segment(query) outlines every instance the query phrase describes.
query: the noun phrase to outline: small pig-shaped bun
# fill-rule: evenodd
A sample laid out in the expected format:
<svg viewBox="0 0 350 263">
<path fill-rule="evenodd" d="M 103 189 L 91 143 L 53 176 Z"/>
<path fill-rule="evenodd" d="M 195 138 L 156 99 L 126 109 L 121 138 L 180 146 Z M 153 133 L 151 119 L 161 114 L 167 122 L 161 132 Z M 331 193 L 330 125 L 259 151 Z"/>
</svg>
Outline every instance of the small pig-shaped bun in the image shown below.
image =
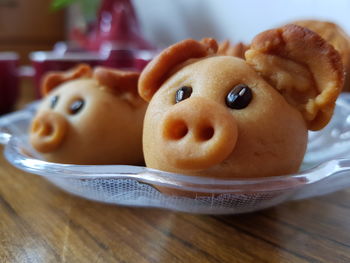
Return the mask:
<svg viewBox="0 0 350 263">
<path fill-rule="evenodd" d="M 44 156 L 46 160 L 53 162 L 76 164 L 143 164 L 142 143 L 142 130 L 144 114 L 146 109 L 146 104 L 139 96 L 137 92 L 137 84 L 139 73 L 99 67 L 92 70 L 88 65 L 82 64 L 67 72 L 52 72 L 45 76 L 42 83 L 42 91 L 44 98 L 31 124 L 29 140 L 33 147 Z"/>
<path fill-rule="evenodd" d="M 255 37 L 245 55 L 245 59 L 217 54 L 218 45 L 214 39 L 205 39 L 199 42 L 191 39 L 180 42 L 166 49 L 145 68 L 139 79 L 139 94 L 149 103 L 144 122 L 143 147 L 146 164 L 149 167 L 172 172 L 217 178 L 246 178 L 284 175 L 297 172 L 303 159 L 307 144 L 308 130 L 318 130 L 325 126 L 332 116 L 334 105 L 344 81 L 343 66 L 338 52 L 315 33 L 305 28 L 294 25 L 287 25 L 283 27 L 264 32 Z"/>
</svg>

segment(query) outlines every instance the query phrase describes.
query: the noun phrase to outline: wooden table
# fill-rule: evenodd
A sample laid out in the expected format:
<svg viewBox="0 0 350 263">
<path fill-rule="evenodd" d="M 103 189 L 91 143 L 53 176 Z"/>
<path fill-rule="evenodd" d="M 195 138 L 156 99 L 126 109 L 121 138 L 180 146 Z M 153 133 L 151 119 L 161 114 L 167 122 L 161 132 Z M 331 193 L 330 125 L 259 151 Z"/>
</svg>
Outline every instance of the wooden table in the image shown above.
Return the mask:
<svg viewBox="0 0 350 263">
<path fill-rule="evenodd" d="M 138 262 L 265 262 L 350 262 L 350 189 L 345 190 L 325 196 L 306 200 L 291 202 L 256 213 L 231 216 L 210 216 L 179 213 L 157 209 L 134 208 L 109 205 L 90 201 L 65 193 L 39 176 L 28 174 L 14 168 L 1 155 L 0 160 L 0 262 Z"/>
</svg>

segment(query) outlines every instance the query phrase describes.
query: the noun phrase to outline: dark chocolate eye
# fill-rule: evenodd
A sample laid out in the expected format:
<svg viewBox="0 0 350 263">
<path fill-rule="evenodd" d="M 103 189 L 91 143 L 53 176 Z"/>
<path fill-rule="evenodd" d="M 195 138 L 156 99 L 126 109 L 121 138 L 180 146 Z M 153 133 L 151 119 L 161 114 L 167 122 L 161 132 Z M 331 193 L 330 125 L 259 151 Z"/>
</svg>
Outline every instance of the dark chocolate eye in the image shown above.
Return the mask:
<svg viewBox="0 0 350 263">
<path fill-rule="evenodd" d="M 192 93 L 192 88 L 187 86 L 184 86 L 182 87 L 176 91 L 176 94 L 175 99 L 176 103 L 177 103 L 190 97 Z"/>
<path fill-rule="evenodd" d="M 248 106 L 250 102 L 252 99 L 252 92 L 250 88 L 247 85 L 243 84 L 238 84 L 227 94 L 226 101 L 226 105 L 231 108 L 234 109 L 242 109 Z"/>
<path fill-rule="evenodd" d="M 50 102 L 50 108 L 53 109 L 54 109 L 54 108 L 56 105 L 58 101 L 59 97 L 58 95 L 51 97 Z"/>
<path fill-rule="evenodd" d="M 70 114 L 76 114 L 83 108 L 85 103 L 83 99 L 78 99 L 74 101 L 73 102 L 70 106 L 69 109 Z"/>
</svg>

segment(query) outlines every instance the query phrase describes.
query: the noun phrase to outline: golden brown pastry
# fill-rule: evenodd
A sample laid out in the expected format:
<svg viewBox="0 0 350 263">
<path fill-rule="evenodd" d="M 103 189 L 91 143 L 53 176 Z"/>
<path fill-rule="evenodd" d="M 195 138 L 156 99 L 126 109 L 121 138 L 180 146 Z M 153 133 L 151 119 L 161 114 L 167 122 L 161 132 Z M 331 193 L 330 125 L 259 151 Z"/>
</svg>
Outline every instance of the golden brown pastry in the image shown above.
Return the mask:
<svg viewBox="0 0 350 263">
<path fill-rule="evenodd" d="M 300 20 L 292 23 L 308 28 L 317 33 L 332 45 L 333 45 L 335 49 L 339 52 L 343 62 L 346 73 L 346 80 L 344 86 L 344 91 L 350 91 L 350 37 L 345 33 L 343 29 L 336 24 L 328 21 L 312 20 Z"/>
<path fill-rule="evenodd" d="M 48 161 L 61 163 L 80 164 L 143 164 L 142 143 L 142 127 L 146 104 L 137 94 L 137 83 L 140 73 L 122 71 L 108 68 L 98 67 L 93 70 L 88 65 L 80 65 L 68 72 L 52 72 L 43 79 L 42 90 L 44 98 L 32 122 L 30 130 L 30 142 L 37 151 L 41 153 Z"/>
<path fill-rule="evenodd" d="M 237 42 L 239 43 L 232 45 L 227 39 L 219 44 L 217 54 L 219 55 L 236 56 L 234 57 L 244 58 L 245 50 L 246 52 L 249 48 L 250 47 L 242 42 Z"/>
<path fill-rule="evenodd" d="M 162 52 L 146 66 L 140 77 L 138 87 L 140 95 L 149 103 L 144 122 L 143 147 L 147 167 L 178 173 L 217 178 L 248 178 L 283 175 L 297 172 L 303 159 L 306 147 L 308 130 L 318 130 L 325 126 L 331 117 L 336 100 L 344 81 L 343 67 L 339 53 L 317 34 L 305 28 L 295 25 L 287 25 L 280 28 L 266 31 L 255 37 L 246 53 L 246 60 L 231 56 L 217 54 L 217 45 L 213 39 L 205 39 L 199 42 L 191 39 L 174 44 Z"/>
</svg>

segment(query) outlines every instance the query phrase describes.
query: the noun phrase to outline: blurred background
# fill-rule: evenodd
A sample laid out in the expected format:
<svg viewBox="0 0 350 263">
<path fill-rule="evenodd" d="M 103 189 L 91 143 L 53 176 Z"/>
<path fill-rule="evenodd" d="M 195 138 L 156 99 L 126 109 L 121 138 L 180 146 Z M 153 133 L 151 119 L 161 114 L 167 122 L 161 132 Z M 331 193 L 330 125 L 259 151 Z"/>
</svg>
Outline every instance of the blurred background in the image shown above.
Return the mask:
<svg viewBox="0 0 350 263">
<path fill-rule="evenodd" d="M 350 0 L 292 0 L 288 1 L 268 0 L 263 1 L 255 0 L 247 0 L 243 1 L 233 0 L 132 0 L 142 31 L 146 39 L 157 46 L 163 47 L 182 39 L 190 37 L 199 39 L 210 36 L 220 40 L 227 39 L 249 42 L 254 35 L 265 29 L 299 19 L 311 18 L 332 21 L 338 24 L 350 34 Z M 28 53 L 37 50 L 51 50 L 56 42 L 69 39 L 69 32 L 74 27 L 85 27 L 84 23 L 89 22 L 95 18 L 100 1 L 96 0 L 86 0 L 92 2 L 91 6 L 84 11 L 78 4 L 83 0 L 71 1 L 57 1 L 68 4 L 62 4 L 63 9 L 53 8 L 53 0 L 0 0 L 0 51 L 19 51 L 21 63 L 29 63 Z"/>
<path fill-rule="evenodd" d="M 50 1 L 46 0 L 0 0 L 0 51 L 14 51 L 19 53 L 21 62 L 22 64 L 30 62 L 28 55 L 31 51 L 38 50 L 50 50 L 57 41 L 64 40 L 66 36 L 65 12 L 63 10 L 55 12 L 54 13 L 50 7 Z"/>
<path fill-rule="evenodd" d="M 287 1 L 267 0 L 263 1 L 255 0 L 240 1 L 236 0 L 125 0 L 0 0 L 0 52 L 16 52 L 9 56 L 0 57 L 0 60 L 16 60 L 14 64 L 19 74 L 13 72 L 0 74 L 0 113 L 1 105 L 5 105 L 5 97 L 12 97 L 6 101 L 19 98 L 19 105 L 24 104 L 30 98 L 39 98 L 37 87 L 41 76 L 47 69 L 63 69 L 73 64 L 63 64 L 62 60 L 68 60 L 74 57 L 73 62 L 86 61 L 101 64 L 117 67 L 135 67 L 140 70 L 157 51 L 177 41 L 187 38 L 199 39 L 205 37 L 213 37 L 219 40 L 230 39 L 233 43 L 240 41 L 248 43 L 258 32 L 300 19 L 314 19 L 331 21 L 336 23 L 350 35 L 350 0 L 293 0 Z M 1 80 L 10 75 L 20 75 L 19 84 L 12 80 Z M 142 57 L 140 52 L 136 54 L 135 50 L 148 51 L 148 56 Z M 14 92 L 16 84 L 20 86 L 21 92 Z M 49 53 L 32 53 L 35 51 L 52 51 Z M 80 55 L 67 55 L 75 52 Z M 23 101 L 23 93 L 27 99 Z M 51 62 L 47 63 L 50 58 Z"/>
<path fill-rule="evenodd" d="M 182 39 L 190 37 L 199 39 L 203 37 L 211 36 L 220 40 L 227 39 L 234 41 L 241 41 L 248 42 L 258 33 L 264 30 L 292 21 L 302 19 L 315 19 L 332 21 L 338 24 L 350 34 L 350 1 L 346 0 L 290 0 L 286 1 L 270 0 L 185 0 L 178 0 L 174 1 L 170 0 L 133 0 L 134 4 L 146 37 L 151 41 L 159 43 L 161 45 L 167 45 Z"/>
</svg>

